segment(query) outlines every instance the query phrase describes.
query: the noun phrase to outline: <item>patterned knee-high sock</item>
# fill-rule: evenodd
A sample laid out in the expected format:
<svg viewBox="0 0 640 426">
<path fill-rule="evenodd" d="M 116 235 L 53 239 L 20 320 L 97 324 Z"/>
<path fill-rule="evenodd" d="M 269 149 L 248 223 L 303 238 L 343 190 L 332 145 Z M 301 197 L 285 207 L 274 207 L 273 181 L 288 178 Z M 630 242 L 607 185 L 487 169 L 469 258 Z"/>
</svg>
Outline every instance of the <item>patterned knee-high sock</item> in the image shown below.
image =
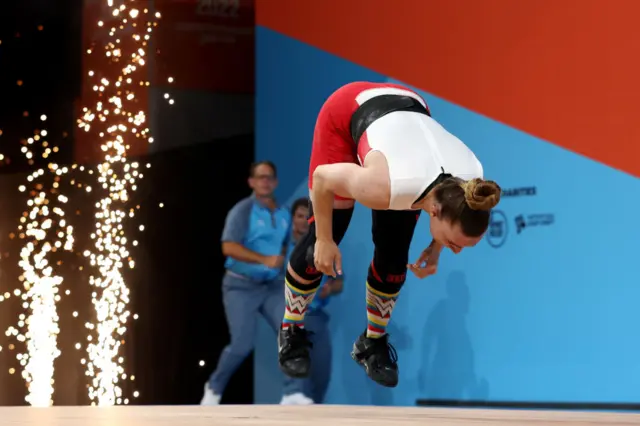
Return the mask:
<svg viewBox="0 0 640 426">
<path fill-rule="evenodd" d="M 393 294 L 388 294 L 375 289 L 367 281 L 366 290 L 367 314 L 368 324 L 366 334 L 366 338 L 379 338 L 384 335 L 399 293 L 399 290 Z"/>
<path fill-rule="evenodd" d="M 304 319 L 307 308 L 311 303 L 319 286 L 320 279 L 310 284 L 298 284 L 288 276 L 285 280 L 285 312 L 282 324 L 282 329 L 286 329 L 294 325 L 304 329 Z"/>
</svg>

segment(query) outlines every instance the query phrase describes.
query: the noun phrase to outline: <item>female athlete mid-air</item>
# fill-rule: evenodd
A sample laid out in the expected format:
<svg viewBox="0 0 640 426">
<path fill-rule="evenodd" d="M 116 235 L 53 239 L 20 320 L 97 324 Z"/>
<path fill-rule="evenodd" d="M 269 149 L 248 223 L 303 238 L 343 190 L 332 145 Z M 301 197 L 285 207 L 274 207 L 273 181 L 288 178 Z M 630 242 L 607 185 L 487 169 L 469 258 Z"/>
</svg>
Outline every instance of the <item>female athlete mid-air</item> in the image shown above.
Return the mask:
<svg viewBox="0 0 640 426">
<path fill-rule="evenodd" d="M 399 85 L 382 83 L 354 82 L 339 88 L 324 103 L 316 122 L 309 172 L 310 204 L 310 230 L 294 247 L 286 272 L 285 292 L 286 304 L 282 328 L 278 336 L 280 369 L 290 377 L 306 377 L 309 373 L 309 339 L 304 326 L 304 316 L 324 274 L 334 276 L 342 274 L 342 260 L 338 245 L 347 231 L 356 201 L 372 210 L 373 259 L 369 267 L 366 287 L 367 329 L 356 339 L 351 356 L 363 367 L 370 378 L 383 386 L 394 387 L 398 382 L 397 355 L 389 343 L 386 329 L 397 298 L 405 281 L 407 268 L 420 279 L 435 273 L 441 250 L 446 247 L 456 253 L 479 242 L 488 228 L 491 210 L 500 201 L 501 189 L 495 182 L 484 180 L 482 165 L 470 149 L 431 117 L 427 104 L 416 92 Z M 432 241 L 414 264 L 408 264 L 408 255 L 416 224 L 422 210 L 429 215 Z"/>
</svg>

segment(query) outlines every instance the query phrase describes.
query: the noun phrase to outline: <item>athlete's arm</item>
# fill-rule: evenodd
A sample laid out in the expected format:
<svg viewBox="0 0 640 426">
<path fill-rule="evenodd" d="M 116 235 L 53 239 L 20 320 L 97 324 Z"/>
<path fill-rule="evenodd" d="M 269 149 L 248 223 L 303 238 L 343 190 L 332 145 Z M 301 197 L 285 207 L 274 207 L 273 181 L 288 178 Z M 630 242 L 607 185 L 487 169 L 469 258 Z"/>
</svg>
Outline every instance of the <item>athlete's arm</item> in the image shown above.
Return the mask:
<svg viewBox="0 0 640 426">
<path fill-rule="evenodd" d="M 316 239 L 332 241 L 332 219 L 333 203 L 335 195 L 356 200 L 362 204 L 373 209 L 388 209 L 390 188 L 388 174 L 383 172 L 375 165 L 364 167 L 351 163 L 337 163 L 318 166 L 315 170 L 313 176 L 312 200 L 316 225 Z"/>
</svg>

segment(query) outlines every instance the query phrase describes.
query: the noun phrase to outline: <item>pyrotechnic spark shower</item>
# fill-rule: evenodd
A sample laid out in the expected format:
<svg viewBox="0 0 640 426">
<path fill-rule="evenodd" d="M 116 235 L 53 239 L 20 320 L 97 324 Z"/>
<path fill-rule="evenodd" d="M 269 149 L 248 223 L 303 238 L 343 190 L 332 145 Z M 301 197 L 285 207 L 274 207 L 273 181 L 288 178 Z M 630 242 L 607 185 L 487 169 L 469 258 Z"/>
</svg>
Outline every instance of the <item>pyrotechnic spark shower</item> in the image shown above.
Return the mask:
<svg viewBox="0 0 640 426">
<path fill-rule="evenodd" d="M 134 267 L 134 261 L 128 250 L 129 239 L 125 233 L 126 219 L 134 217 L 136 209 L 129 206 L 131 192 L 136 190 L 138 180 L 143 178 L 140 164 L 127 158 L 132 138 L 140 138 L 152 143 L 146 123 L 146 115 L 137 103 L 139 90 L 145 90 L 150 85 L 145 76 L 145 66 L 150 37 L 160 15 L 136 8 L 134 0 L 119 1 L 107 0 L 107 16 L 96 24 L 109 35 L 103 46 L 94 46 L 87 53 L 102 55 L 100 68 L 89 72 L 97 100 L 91 108 L 85 107 L 78 123 L 80 128 L 99 136 L 104 158 L 97 168 L 98 192 L 99 200 L 96 204 L 95 227 L 91 237 L 94 241 L 94 249 L 85 251 L 95 272 L 90 278 L 90 283 L 94 288 L 92 299 L 97 322 L 85 324 L 89 330 L 86 363 L 87 373 L 92 379 L 89 388 L 89 396 L 93 405 L 106 406 L 127 403 L 118 380 L 125 378 L 124 359 L 120 351 L 130 313 L 128 309 L 130 291 L 125 282 L 122 271 L 125 266 Z"/>
<path fill-rule="evenodd" d="M 46 167 L 35 170 L 26 177 L 26 181 L 18 187 L 19 192 L 27 192 L 26 208 L 19 220 L 17 231 L 10 234 L 10 239 L 24 240 L 18 265 L 23 270 L 18 280 L 22 283 L 11 292 L 5 291 L 0 297 L 0 303 L 14 296 L 21 299 L 23 311 L 19 314 L 17 323 L 7 328 L 5 336 L 14 338 L 25 350 L 16 350 L 16 357 L 22 369 L 22 375 L 27 387 L 26 401 L 33 406 L 44 407 L 52 405 L 54 389 L 54 362 L 61 355 L 58 347 L 59 319 L 56 305 L 60 298 L 60 287 L 64 281 L 56 267 L 63 263 L 62 259 L 54 259 L 59 251 L 73 251 L 73 227 L 67 224 L 65 216 L 65 205 L 68 201 L 60 186 L 61 178 L 69 172 L 69 168 L 50 162 Z M 40 117 L 41 123 L 29 138 L 22 140 L 22 152 L 29 165 L 34 165 L 36 155 L 46 159 L 58 152 L 59 148 L 50 143 L 47 130 L 42 127 L 47 118 L 43 113 Z M 17 349 L 14 343 L 7 345 L 10 351 Z M 15 374 L 17 369 L 10 367 L 9 374 Z M 20 78 L 15 84 L 22 86 L 24 82 Z M 23 111 L 22 117 L 29 117 L 28 111 Z M 38 31 L 42 31 L 44 26 L 38 25 Z M 6 159 L 0 154 L 0 162 Z"/>
<path fill-rule="evenodd" d="M 13 294 L 22 296 L 24 309 L 28 311 L 28 316 L 20 314 L 17 328 L 9 327 L 6 332 L 7 336 L 13 335 L 21 342 L 26 342 L 27 353 L 17 353 L 17 359 L 23 368 L 22 375 L 27 384 L 28 393 L 25 399 L 32 406 L 44 407 L 52 405 L 54 363 L 60 352 L 57 346 L 57 337 L 59 331 L 56 303 L 60 300 L 59 289 L 64 279 L 54 269 L 51 254 L 60 249 L 73 251 L 73 227 L 66 223 L 64 205 L 67 201 L 67 197 L 57 191 L 59 178 L 70 170 L 66 167 L 60 167 L 54 163 L 49 163 L 47 170 L 39 169 L 27 176 L 30 197 L 27 202 L 28 209 L 21 218 L 18 230 L 26 241 L 20 253 L 19 265 L 23 270 L 22 280 L 25 292 L 16 289 Z M 34 154 L 30 146 L 39 141 L 44 149 L 42 156 L 46 159 L 52 151 L 46 140 L 47 130 L 39 130 L 28 140 L 21 150 L 27 159 L 32 159 Z M 54 175 L 52 185 L 46 180 L 52 176 L 44 176 L 48 173 Z M 27 191 L 27 185 L 21 185 L 18 190 Z M 42 116 L 43 121 L 47 118 Z"/>
</svg>

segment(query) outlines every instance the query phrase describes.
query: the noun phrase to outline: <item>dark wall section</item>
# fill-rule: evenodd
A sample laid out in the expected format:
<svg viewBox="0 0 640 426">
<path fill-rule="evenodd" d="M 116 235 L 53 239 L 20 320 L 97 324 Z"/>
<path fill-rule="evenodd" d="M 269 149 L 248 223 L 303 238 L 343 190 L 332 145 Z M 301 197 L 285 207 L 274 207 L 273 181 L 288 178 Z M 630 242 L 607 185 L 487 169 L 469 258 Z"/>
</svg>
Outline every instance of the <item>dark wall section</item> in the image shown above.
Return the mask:
<svg viewBox="0 0 640 426">
<path fill-rule="evenodd" d="M 202 395 L 204 382 L 215 366 L 219 354 L 229 340 L 226 321 L 221 299 L 221 279 L 224 269 L 219 241 L 227 212 L 240 198 L 250 193 L 247 184 L 248 171 L 253 157 L 253 134 L 158 154 L 151 157 L 152 168 L 148 170 L 138 195 L 144 206 L 139 221 L 146 224 L 137 254 L 137 267 L 131 274 L 136 280 L 133 304 L 140 315 L 132 336 L 132 355 L 141 382 L 137 384 L 147 391 L 141 395 L 141 403 L 166 404 L 181 404 L 198 402 Z M 252 369 L 252 361 L 248 359 L 231 382 L 223 402 L 252 403 Z M 201 360 L 205 361 L 204 368 L 198 364 Z"/>
</svg>

